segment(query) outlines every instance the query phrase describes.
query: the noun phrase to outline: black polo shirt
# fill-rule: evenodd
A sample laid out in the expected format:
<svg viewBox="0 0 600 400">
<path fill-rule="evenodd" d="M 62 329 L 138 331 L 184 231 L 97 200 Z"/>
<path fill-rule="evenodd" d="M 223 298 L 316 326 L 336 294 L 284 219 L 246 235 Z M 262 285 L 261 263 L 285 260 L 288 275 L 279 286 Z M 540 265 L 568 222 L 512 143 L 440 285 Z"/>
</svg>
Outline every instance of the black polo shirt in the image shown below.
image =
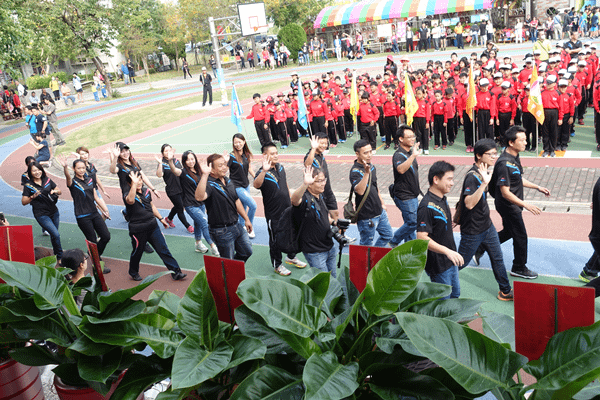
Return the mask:
<svg viewBox="0 0 600 400">
<path fill-rule="evenodd" d="M 329 179 L 329 175 L 327 163 L 325 159 L 324 154 L 317 154 L 315 151 L 312 164 L 313 168 L 318 168 L 323 171 L 325 178 L 327 178 L 323 194 L 328 210 L 337 210 L 337 201 L 331 187 L 331 179 Z M 308 157 L 310 151 L 303 157 L 305 162 Z"/>
<path fill-rule="evenodd" d="M 96 177 L 97 173 L 97 169 L 93 163 L 89 162 L 86 165 L 86 178 L 89 177 L 94 179 L 94 188 L 97 188 L 97 182 Z"/>
<path fill-rule="evenodd" d="M 168 196 L 173 196 L 182 194 L 182 188 L 180 182 L 180 178 L 172 172 L 169 163 L 167 159 L 163 157 L 162 161 L 162 165 L 163 179 L 166 185 L 165 190 Z M 174 158 L 173 163 L 176 168 L 183 170 L 183 168 L 179 160 L 175 159 Z"/>
<path fill-rule="evenodd" d="M 46 116 L 42 114 L 38 114 L 35 118 L 36 128 L 38 133 L 42 132 L 44 123 L 47 122 L 47 118 Z M 44 133 L 47 134 L 49 133 L 49 125 L 47 125 L 46 130 Z"/>
<path fill-rule="evenodd" d="M 329 251 L 333 245 L 333 240 L 330 234 L 330 226 L 327 207 L 322 194 L 316 197 L 311 194 L 307 190 L 303 195 L 301 203 L 297 206 L 293 206 L 293 217 L 296 222 L 298 227 L 303 223 L 302 230 L 299 237 L 299 242 L 301 250 L 306 253 L 319 253 Z"/>
<path fill-rule="evenodd" d="M 87 176 L 83 180 L 76 177 L 73 177 L 72 185 L 68 187 L 72 197 L 74 210 L 76 218 L 90 217 L 95 213 L 97 213 L 94 198 L 94 190 L 96 185 L 95 178 Z"/>
<path fill-rule="evenodd" d="M 241 163 L 238 161 L 233 153 L 231 153 L 229 159 L 228 163 L 229 171 L 229 177 L 232 182 L 236 188 L 241 187 L 246 188 L 249 184 L 248 174 L 249 170 L 249 160 L 247 156 L 243 154 Z"/>
<path fill-rule="evenodd" d="M 502 195 L 500 188 L 503 186 L 509 186 L 510 192 L 512 193 L 520 199 L 523 200 L 523 184 L 522 177 L 523 169 L 521 165 L 519 155 L 515 156 L 511 155 L 505 150 L 498 159 L 495 164 L 491 182 L 495 183 L 495 204 L 497 209 L 498 207 L 511 210 L 517 212 L 521 212 L 522 208 L 505 199 Z"/>
<path fill-rule="evenodd" d="M 584 46 L 582 46 L 582 42 L 579 40 L 578 40 L 574 43 L 570 40 L 564 43 L 564 45 L 565 49 L 570 50 L 580 49 Z M 574 54 L 570 57 L 577 59 L 577 54 Z"/>
<path fill-rule="evenodd" d="M 182 198 L 184 207 L 200 207 L 202 204 L 202 202 L 197 201 L 195 197 L 195 193 L 200 177 L 194 173 L 186 169 L 182 169 L 182 173 L 179 178 L 180 184 L 182 191 Z"/>
<path fill-rule="evenodd" d="M 129 228 L 130 232 L 153 232 L 158 226 L 152 210 L 152 195 L 150 190 L 146 187 L 142 185 L 141 192 L 136 192 L 134 204 L 128 204 L 125 200 L 129 192 L 128 192 L 123 195 L 123 199 L 126 205 L 126 212 L 129 218 Z"/>
<path fill-rule="evenodd" d="M 441 198 L 428 191 L 420 202 L 417 213 L 417 232 L 427 232 L 430 238 L 437 243 L 450 249 L 456 252 L 456 246 L 452 230 L 452 219 L 450 209 L 445 196 Z M 433 252 L 428 249 L 425 269 L 428 274 L 433 275 L 437 275 L 449 269 L 453 264 L 445 255 Z"/>
<path fill-rule="evenodd" d="M 414 159 L 410 168 L 402 174 L 398 172 L 397 168 L 411 157 L 411 152 L 405 150 L 400 146 L 397 151 L 394 153 L 392 161 L 393 166 L 394 184 L 393 192 L 395 197 L 401 200 L 407 200 L 417 198 L 420 192 L 418 172 L 418 167 L 417 158 Z"/>
<path fill-rule="evenodd" d="M 140 172 L 142 171 L 141 167 L 129 164 L 126 164 L 117 162 L 116 166 L 117 168 L 117 175 L 119 179 L 119 183 L 122 193 L 126 195 L 130 189 L 130 184 L 127 180 L 127 178 L 131 172 Z"/>
<path fill-rule="evenodd" d="M 42 178 L 42 185 L 38 185 L 32 180 L 28 180 L 24 185 L 22 195 L 29 197 L 37 192 L 41 192 L 37 197 L 30 202 L 35 217 L 42 216 L 53 216 L 58 210 L 55 203 L 49 196 L 50 191 L 57 187 L 56 185 L 51 179 L 47 178 Z"/>
<path fill-rule="evenodd" d="M 358 213 L 358 220 L 364 220 L 373 218 L 381 215 L 383 210 L 377 186 L 377 179 L 375 166 L 371 164 L 371 187 L 367 199 Z M 365 173 L 365 168 L 363 164 L 355 160 L 354 164 L 350 172 L 349 177 L 352 188 L 354 188 L 362 180 Z M 355 192 L 355 208 L 358 209 L 363 197 L 363 196 Z"/>
<path fill-rule="evenodd" d="M 268 220 L 278 220 L 283 211 L 287 208 L 291 206 L 291 202 L 286 177 L 285 169 L 281 164 L 277 163 L 276 165 L 266 172 L 263 182 L 260 188 L 262 194 L 265 217 Z M 256 177 L 262 172 L 262 166 L 257 172 Z"/>
<path fill-rule="evenodd" d="M 216 228 L 233 225 L 238 222 L 238 214 L 236 206 L 236 202 L 238 198 L 233 182 L 229 178 L 224 178 L 225 183 L 209 174 L 206 190 L 207 198 L 204 202 L 207 209 L 209 228 Z"/>
<path fill-rule="evenodd" d="M 491 224 L 490 213 L 489 207 L 487 201 L 487 189 L 482 195 L 478 203 L 470 210 L 466 207 L 463 200 L 463 206 L 461 216 L 461 233 L 468 235 L 477 235 L 486 231 L 490 228 Z M 463 185 L 462 192 L 464 196 L 469 196 L 474 194 L 482 184 L 482 178 L 479 172 L 476 164 L 474 164 L 472 168 L 468 171 Z"/>
<path fill-rule="evenodd" d="M 589 236 L 594 238 L 600 237 L 600 177 L 596 182 L 593 189 L 592 198 L 592 227 Z"/>
</svg>

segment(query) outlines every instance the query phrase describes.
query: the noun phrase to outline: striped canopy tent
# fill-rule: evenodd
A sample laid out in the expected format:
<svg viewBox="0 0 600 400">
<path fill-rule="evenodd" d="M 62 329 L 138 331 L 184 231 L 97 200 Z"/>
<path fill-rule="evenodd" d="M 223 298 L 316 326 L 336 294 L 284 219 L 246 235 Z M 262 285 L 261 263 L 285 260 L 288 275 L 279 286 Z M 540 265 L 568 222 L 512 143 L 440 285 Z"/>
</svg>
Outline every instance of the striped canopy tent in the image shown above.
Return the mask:
<svg viewBox="0 0 600 400">
<path fill-rule="evenodd" d="M 493 5 L 493 0 L 365 0 L 355 3 L 327 7 L 322 10 L 317 17 L 314 23 L 315 29 L 349 24 L 391 19 L 395 18 L 424 17 L 431 15 L 443 14 L 467 11 L 490 9 Z"/>
</svg>

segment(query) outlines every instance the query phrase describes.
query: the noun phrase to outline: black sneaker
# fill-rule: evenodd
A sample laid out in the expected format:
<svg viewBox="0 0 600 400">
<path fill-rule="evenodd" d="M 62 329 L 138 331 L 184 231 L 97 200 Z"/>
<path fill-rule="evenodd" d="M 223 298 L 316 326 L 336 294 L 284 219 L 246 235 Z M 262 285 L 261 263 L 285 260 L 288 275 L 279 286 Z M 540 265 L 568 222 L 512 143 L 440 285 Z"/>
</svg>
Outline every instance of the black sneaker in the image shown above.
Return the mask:
<svg viewBox="0 0 600 400">
<path fill-rule="evenodd" d="M 154 253 L 154 249 L 147 243 L 145 245 L 144 252 L 148 253 L 151 254 L 149 253 Z"/>
<path fill-rule="evenodd" d="M 174 274 L 171 275 L 172 279 L 178 281 L 176 280 L 181 280 L 185 278 L 188 275 L 181 272 L 183 271 L 180 270 Z"/>
<path fill-rule="evenodd" d="M 510 275 L 517 277 L 518 277 L 525 279 L 536 279 L 539 275 L 535 272 L 530 270 L 526 267 L 525 267 L 521 270 L 511 270 Z"/>
<path fill-rule="evenodd" d="M 501 291 L 498 292 L 498 294 L 497 298 L 502 301 L 514 301 L 514 293 L 512 289 L 507 293 L 504 293 Z"/>
<path fill-rule="evenodd" d="M 589 282 L 597 277 L 597 275 L 591 274 L 584 271 L 583 269 L 579 276 L 579 279 L 584 282 L 586 283 L 590 283 Z"/>
<path fill-rule="evenodd" d="M 484 253 L 477 250 L 475 254 L 472 259 L 475 265 L 478 266 L 480 265 L 480 260 Z"/>
<path fill-rule="evenodd" d="M 105 267 L 103 271 L 102 270 L 103 274 L 107 274 L 111 272 L 111 269 L 106 267 Z"/>
<path fill-rule="evenodd" d="M 135 281 L 141 281 L 143 278 L 138 274 L 131 276 L 131 279 Z"/>
</svg>

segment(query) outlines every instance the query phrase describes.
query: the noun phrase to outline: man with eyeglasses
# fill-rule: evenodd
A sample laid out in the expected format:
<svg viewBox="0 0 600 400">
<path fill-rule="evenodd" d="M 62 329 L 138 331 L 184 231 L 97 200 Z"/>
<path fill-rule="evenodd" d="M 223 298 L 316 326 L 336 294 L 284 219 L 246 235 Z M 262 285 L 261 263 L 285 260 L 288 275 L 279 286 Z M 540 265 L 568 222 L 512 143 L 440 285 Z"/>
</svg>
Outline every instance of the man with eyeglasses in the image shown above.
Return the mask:
<svg viewBox="0 0 600 400">
<path fill-rule="evenodd" d="M 310 266 L 324 272 L 330 272 L 335 279 L 336 275 L 336 259 L 337 249 L 332 238 L 330 226 L 333 221 L 329 213 L 324 194 L 327 179 L 322 169 L 310 165 L 305 167 L 303 177 L 303 184 L 292 193 L 291 200 L 293 207 L 292 216 L 300 228 L 298 241 L 306 260 Z"/>
<path fill-rule="evenodd" d="M 390 242 L 390 246 L 394 247 L 405 241 L 416 240 L 418 197 L 420 193 L 417 158 L 422 152 L 418 143 L 415 145 L 416 135 L 410 126 L 403 124 L 398 127 L 397 134 L 400 145 L 397 151 L 394 153 L 392 161 L 394 178 L 394 182 L 390 189 L 390 193 L 395 203 L 402 213 L 403 225 L 395 231 L 393 238 Z"/>
<path fill-rule="evenodd" d="M 460 269 L 464 268 L 480 246 L 489 254 L 495 278 L 499 285 L 498 299 L 504 301 L 510 301 L 514 300 L 513 292 L 506 272 L 499 238 L 496 229 L 491 220 L 489 207 L 487 201 L 487 189 L 491 179 L 491 174 L 487 168 L 494 164 L 498 156 L 495 141 L 491 139 L 481 139 L 475 143 L 474 150 L 475 162 L 470 170 L 466 174 L 455 216 L 456 222 L 460 224 L 461 232 L 461 238 L 458 252 L 466 262 Z"/>
</svg>

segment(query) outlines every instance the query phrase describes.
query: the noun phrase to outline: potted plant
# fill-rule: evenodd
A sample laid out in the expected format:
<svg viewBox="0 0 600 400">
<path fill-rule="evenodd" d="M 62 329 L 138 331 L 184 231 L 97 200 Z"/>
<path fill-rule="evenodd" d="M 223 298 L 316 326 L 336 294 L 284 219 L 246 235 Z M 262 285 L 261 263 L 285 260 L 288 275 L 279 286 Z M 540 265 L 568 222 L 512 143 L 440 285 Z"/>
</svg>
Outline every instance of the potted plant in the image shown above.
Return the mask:
<svg viewBox="0 0 600 400">
<path fill-rule="evenodd" d="M 3 292 L 12 291 L 12 296 L 4 300 L 2 310 L 7 330 L 18 339 L 50 342 L 56 345 L 56 351 L 30 341 L 28 346 L 10 349 L 9 354 L 12 359 L 28 366 L 57 365 L 54 369 L 57 391 L 62 398 L 73 398 L 74 394 L 86 399 L 108 398 L 125 370 L 134 366 L 155 363 L 155 371 L 163 364 L 167 372 L 170 368 L 168 358 L 173 355 L 182 337 L 174 328 L 172 321 L 158 314 L 148 313 L 146 302 L 131 298 L 166 273 L 149 276 L 134 288 L 113 292 L 102 292 L 94 277 L 86 276 L 73 285 L 65 277 L 67 270 L 54 268 L 54 263 L 43 265 L 32 265 L 0 260 L 0 277 L 7 283 L 0 286 Z M 148 384 L 128 386 L 126 393 L 129 399 L 141 398 L 143 390 L 157 379 L 149 374 L 144 377 Z M 104 340 L 90 334 L 117 322 L 122 323 L 123 331 L 114 331 L 109 339 Z M 157 354 L 147 358 L 132 351 L 142 349 L 148 344 Z M 77 305 L 75 297 L 81 294 L 82 290 L 86 291 L 81 308 Z"/>
</svg>

